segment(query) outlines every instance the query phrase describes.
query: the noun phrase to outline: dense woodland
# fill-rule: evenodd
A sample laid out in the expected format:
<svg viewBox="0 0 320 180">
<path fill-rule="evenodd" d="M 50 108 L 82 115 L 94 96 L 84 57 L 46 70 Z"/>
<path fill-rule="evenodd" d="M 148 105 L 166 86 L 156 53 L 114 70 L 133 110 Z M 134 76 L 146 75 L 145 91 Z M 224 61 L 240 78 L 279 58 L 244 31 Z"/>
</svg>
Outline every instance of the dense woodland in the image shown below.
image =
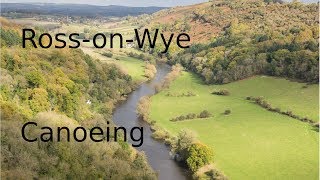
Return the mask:
<svg viewBox="0 0 320 180">
<path fill-rule="evenodd" d="M 206 83 L 227 83 L 260 74 L 282 77 L 299 80 L 306 82 L 315 83 L 319 81 L 319 54 L 318 45 L 319 31 L 318 4 L 305 4 L 295 1 L 291 3 L 266 2 L 259 0 L 242 1 L 240 0 L 224 0 L 222 1 L 214 1 L 198 5 L 188 8 L 175 8 L 161 11 L 155 14 L 148 23 L 153 28 L 157 28 L 168 33 L 173 32 L 186 32 L 190 34 L 192 40 L 192 44 L 190 48 L 184 51 L 176 47 L 172 46 L 165 55 L 167 57 L 170 64 L 174 64 L 179 63 L 189 70 L 193 71 L 202 76 Z M 143 50 L 162 56 L 160 53 L 163 47 L 159 44 L 154 50 L 147 47 Z"/>
<path fill-rule="evenodd" d="M 48 49 L 21 48 L 20 27 L 1 18 L 1 92 L 0 96 L 1 116 L 1 178 L 15 179 L 23 177 L 27 179 L 75 179 L 80 177 L 84 179 L 119 179 L 125 177 L 129 179 L 155 179 L 156 175 L 147 164 L 144 154 L 139 153 L 134 150 L 125 142 L 102 142 L 98 143 L 90 141 L 78 142 L 57 142 L 55 138 L 53 142 L 39 142 L 30 143 L 23 140 L 21 136 L 21 127 L 25 122 L 34 121 L 38 123 L 39 128 L 45 125 L 50 127 L 63 126 L 73 127 L 82 126 L 88 129 L 98 126 L 104 129 L 108 126 L 107 121 L 111 121 L 111 115 L 114 103 L 124 95 L 132 91 L 133 83 L 130 76 L 123 74 L 115 65 L 105 64 L 86 55 L 80 50 L 62 49 L 64 50 Z M 27 133 L 33 135 L 39 134 L 40 129 L 34 128 Z"/>
</svg>

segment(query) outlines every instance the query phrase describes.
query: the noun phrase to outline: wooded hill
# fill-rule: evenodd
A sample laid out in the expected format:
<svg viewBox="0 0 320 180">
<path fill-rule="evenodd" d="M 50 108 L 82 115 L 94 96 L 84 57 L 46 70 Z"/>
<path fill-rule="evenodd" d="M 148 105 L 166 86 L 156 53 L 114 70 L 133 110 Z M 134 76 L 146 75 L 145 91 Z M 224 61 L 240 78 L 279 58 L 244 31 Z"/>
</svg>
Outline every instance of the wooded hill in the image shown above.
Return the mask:
<svg viewBox="0 0 320 180">
<path fill-rule="evenodd" d="M 47 126 L 54 129 L 60 126 L 65 126 L 71 129 L 80 126 L 89 129 L 97 126 L 103 129 L 114 125 L 108 125 L 106 121 L 111 121 L 112 110 L 115 102 L 120 99 L 122 95 L 127 94 L 133 90 L 133 84 L 131 77 L 121 72 L 115 65 L 102 63 L 84 54 L 81 50 L 61 49 L 37 49 L 29 47 L 21 48 L 21 27 L 1 18 L 1 77 L 0 96 L 1 118 L 1 178 L 6 179 L 61 179 L 76 179 L 80 178 L 87 179 L 120 179 L 124 177 L 131 179 L 156 179 L 156 175 L 147 164 L 145 156 L 134 150 L 125 142 L 99 142 L 85 141 L 80 143 L 73 141 L 68 142 L 64 139 L 58 143 L 56 138 L 51 142 L 43 142 L 39 141 L 30 143 L 24 140 L 21 135 L 21 130 L 24 123 L 31 121 L 37 122 L 39 127 L 28 128 L 28 135 L 33 137 L 41 131 L 40 126 Z"/>
<path fill-rule="evenodd" d="M 180 63 L 186 68 L 202 76 L 206 83 L 227 83 L 249 77 L 254 75 L 261 74 L 290 78 L 300 80 L 306 82 L 318 82 L 319 78 L 318 72 L 319 68 L 319 52 L 318 48 L 319 28 L 318 4 L 305 4 L 298 2 L 287 3 L 257 0 L 251 0 L 247 1 L 239 0 L 219 0 L 191 6 L 179 7 L 160 11 L 154 14 L 144 26 L 151 28 L 158 28 L 168 34 L 172 32 L 186 32 L 191 35 L 192 46 L 188 49 L 184 51 L 176 47 L 172 46 L 165 55 L 171 64 Z M 155 49 L 144 48 L 145 50 L 160 56 L 162 48 L 159 44 Z"/>
</svg>

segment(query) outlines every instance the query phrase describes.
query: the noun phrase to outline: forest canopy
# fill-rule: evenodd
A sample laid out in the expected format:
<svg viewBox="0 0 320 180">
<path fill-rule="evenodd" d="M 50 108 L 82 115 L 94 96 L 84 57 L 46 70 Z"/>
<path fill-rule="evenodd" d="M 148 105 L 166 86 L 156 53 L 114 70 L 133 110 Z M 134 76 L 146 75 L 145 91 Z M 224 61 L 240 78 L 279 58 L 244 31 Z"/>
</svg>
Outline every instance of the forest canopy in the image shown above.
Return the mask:
<svg viewBox="0 0 320 180">
<path fill-rule="evenodd" d="M 306 82 L 315 83 L 319 82 L 319 52 L 318 47 L 319 29 L 318 4 L 305 4 L 295 1 L 290 3 L 273 1 L 250 0 L 245 2 L 238 0 L 233 1 L 229 0 L 222 0 L 218 1 L 212 1 L 181 10 L 178 8 L 161 11 L 152 16 L 151 20 L 145 26 L 162 30 L 168 32 L 186 32 L 190 34 L 192 42 L 191 47 L 182 51 L 172 46 L 165 55 L 167 57 L 170 64 L 181 64 L 186 68 L 200 75 L 206 83 L 227 83 L 253 76 L 262 74 L 288 78 Z M 163 56 L 159 53 L 157 48 L 154 49 L 146 48 L 144 50 L 152 53 L 156 55 Z"/>
<path fill-rule="evenodd" d="M 81 177 L 85 179 L 118 179 L 125 177 L 132 179 L 156 179 L 156 175 L 147 164 L 145 155 L 136 151 L 123 141 L 113 142 L 99 142 L 85 141 L 81 143 L 62 141 L 43 142 L 39 141 L 31 143 L 24 140 L 21 136 L 21 128 L 25 122 L 32 121 L 42 126 L 48 126 L 56 129 L 60 126 L 73 127 L 81 126 L 89 130 L 93 127 L 98 126 L 105 129 L 109 126 L 115 127 L 113 123 L 108 126 L 107 121 L 111 121 L 111 115 L 114 103 L 124 95 L 132 91 L 133 83 L 130 76 L 123 73 L 113 64 L 105 64 L 86 55 L 81 50 L 61 49 L 47 49 L 21 48 L 20 42 L 21 36 L 20 27 L 1 18 L 1 78 L 0 95 L 1 117 L 1 178 L 15 179 L 23 177 L 27 179 L 75 179 Z M 38 130 L 34 129 L 25 133 L 37 134 Z"/>
</svg>

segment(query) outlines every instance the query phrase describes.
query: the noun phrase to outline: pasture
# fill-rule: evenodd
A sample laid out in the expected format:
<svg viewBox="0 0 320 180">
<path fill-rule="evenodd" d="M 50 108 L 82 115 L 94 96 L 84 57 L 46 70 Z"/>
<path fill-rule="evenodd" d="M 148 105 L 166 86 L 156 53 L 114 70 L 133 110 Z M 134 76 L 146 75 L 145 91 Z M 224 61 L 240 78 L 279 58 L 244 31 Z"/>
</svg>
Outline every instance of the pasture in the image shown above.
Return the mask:
<svg viewBox="0 0 320 180">
<path fill-rule="evenodd" d="M 168 131 L 173 134 L 177 134 L 181 129 L 186 128 L 195 131 L 200 141 L 210 146 L 214 149 L 214 162 L 218 168 L 223 172 L 231 179 L 317 179 L 319 175 L 318 172 L 318 161 L 319 157 L 318 152 L 318 133 L 316 129 L 307 123 L 302 122 L 284 115 L 268 111 L 249 101 L 245 100 L 245 96 L 263 96 L 269 102 L 276 107 L 280 107 L 284 109 L 289 109 L 300 115 L 305 115 L 317 120 L 318 118 L 318 85 L 310 85 L 306 88 L 302 88 L 305 84 L 290 81 L 283 79 L 264 76 L 257 76 L 240 81 L 224 85 L 206 85 L 194 74 L 187 72 L 183 72 L 181 76 L 171 84 L 170 88 L 163 91 L 152 97 L 152 101 L 150 119 L 156 121 L 156 123 Z M 171 118 L 190 113 L 198 113 L 203 110 L 207 110 L 213 114 L 212 118 L 187 120 L 176 122 L 170 122 Z M 214 90 L 225 89 L 230 92 L 230 96 L 220 96 L 211 94 Z M 173 94 L 179 94 L 188 92 L 192 92 L 196 96 L 184 97 L 178 97 L 166 96 L 169 92 Z M 228 115 L 223 114 L 228 108 L 232 112 Z"/>
</svg>

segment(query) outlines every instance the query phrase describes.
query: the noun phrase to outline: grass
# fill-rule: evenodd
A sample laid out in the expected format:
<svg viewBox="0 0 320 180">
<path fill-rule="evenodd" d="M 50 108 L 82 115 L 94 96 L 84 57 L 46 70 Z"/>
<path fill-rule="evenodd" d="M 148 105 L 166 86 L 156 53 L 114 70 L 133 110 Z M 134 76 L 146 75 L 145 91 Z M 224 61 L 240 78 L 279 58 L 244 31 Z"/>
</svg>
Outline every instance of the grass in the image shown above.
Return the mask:
<svg viewBox="0 0 320 180">
<path fill-rule="evenodd" d="M 174 134 L 185 128 L 191 129 L 197 133 L 199 140 L 213 148 L 215 152 L 215 165 L 221 170 L 231 179 L 318 179 L 318 161 L 319 157 L 318 152 L 318 133 L 308 123 L 304 123 L 286 116 L 268 111 L 250 102 L 245 100 L 245 96 L 264 96 L 272 105 L 281 107 L 283 109 L 290 109 L 295 113 L 303 115 L 309 115 L 314 119 L 318 119 L 318 85 L 311 85 L 303 90 L 303 84 L 281 79 L 271 77 L 259 76 L 225 85 L 204 85 L 198 77 L 185 71 L 183 75 L 173 82 L 169 90 L 165 90 L 158 94 L 152 97 L 151 115 L 151 119 L 156 121 L 157 124 Z M 174 122 L 168 121 L 173 117 L 190 113 L 198 113 L 205 109 L 213 113 L 213 118 L 189 120 L 178 122 Z M 180 93 L 190 91 L 196 94 L 196 96 L 188 97 L 169 97 L 164 95 L 170 91 L 172 93 Z M 211 92 L 220 89 L 226 89 L 230 92 L 230 96 L 222 96 L 212 95 Z M 222 113 L 227 109 L 231 109 L 231 114 L 225 115 Z"/>
<path fill-rule="evenodd" d="M 61 29 L 64 31 L 75 31 L 73 32 L 83 31 L 85 27 L 96 33 L 100 32 L 120 33 L 123 37 L 123 49 L 120 49 L 120 42 L 119 37 L 114 37 L 113 49 L 110 49 L 110 40 L 108 35 L 107 38 L 107 42 L 105 48 L 101 49 L 94 48 L 93 42 L 81 43 L 81 49 L 86 53 L 93 57 L 98 59 L 104 62 L 116 64 L 123 72 L 130 75 L 135 82 L 140 82 L 148 80 L 144 75 L 145 64 L 142 60 L 130 57 L 129 57 L 124 53 L 125 51 L 130 52 L 137 52 L 137 50 L 130 48 L 125 48 L 126 44 L 125 39 L 132 39 L 134 31 L 135 26 L 131 26 L 127 24 L 107 23 L 99 25 L 99 27 L 74 23 L 67 26 L 63 25 Z M 100 54 L 106 50 L 112 52 L 113 56 L 112 58 L 109 58 Z M 97 38 L 97 44 L 100 45 L 102 44 L 102 40 Z"/>
<path fill-rule="evenodd" d="M 145 62 L 142 60 L 130 57 L 127 57 L 123 51 L 121 52 L 118 50 L 113 50 L 112 52 L 114 57 L 110 58 L 102 55 L 98 52 L 102 52 L 101 50 L 97 50 L 93 48 L 82 47 L 81 49 L 87 54 L 102 61 L 103 62 L 116 64 L 124 73 L 128 74 L 132 77 L 133 81 L 138 82 L 146 81 L 148 79 L 144 76 Z M 126 51 L 134 51 L 133 49 L 129 49 Z M 118 60 L 114 59 L 117 58 Z"/>
<path fill-rule="evenodd" d="M 118 56 L 119 60 L 114 60 L 114 64 L 115 63 L 121 66 L 133 79 L 133 80 L 138 81 L 144 81 L 147 79 L 144 75 L 145 63 L 141 60 L 135 58 L 124 56 Z"/>
<path fill-rule="evenodd" d="M 290 110 L 296 114 L 302 117 L 308 117 L 318 122 L 318 101 L 319 97 L 318 94 L 318 90 L 319 86 L 315 85 L 310 85 L 304 88 L 305 84 L 296 82 L 291 82 L 285 79 L 279 78 L 273 78 L 265 76 L 258 76 L 249 80 L 245 80 L 234 83 L 229 84 L 224 86 L 226 89 L 230 89 L 231 93 L 235 96 L 241 97 L 248 96 L 262 96 L 275 107 L 278 107 L 282 110 Z M 255 87 L 253 88 L 247 88 L 249 87 Z"/>
</svg>

